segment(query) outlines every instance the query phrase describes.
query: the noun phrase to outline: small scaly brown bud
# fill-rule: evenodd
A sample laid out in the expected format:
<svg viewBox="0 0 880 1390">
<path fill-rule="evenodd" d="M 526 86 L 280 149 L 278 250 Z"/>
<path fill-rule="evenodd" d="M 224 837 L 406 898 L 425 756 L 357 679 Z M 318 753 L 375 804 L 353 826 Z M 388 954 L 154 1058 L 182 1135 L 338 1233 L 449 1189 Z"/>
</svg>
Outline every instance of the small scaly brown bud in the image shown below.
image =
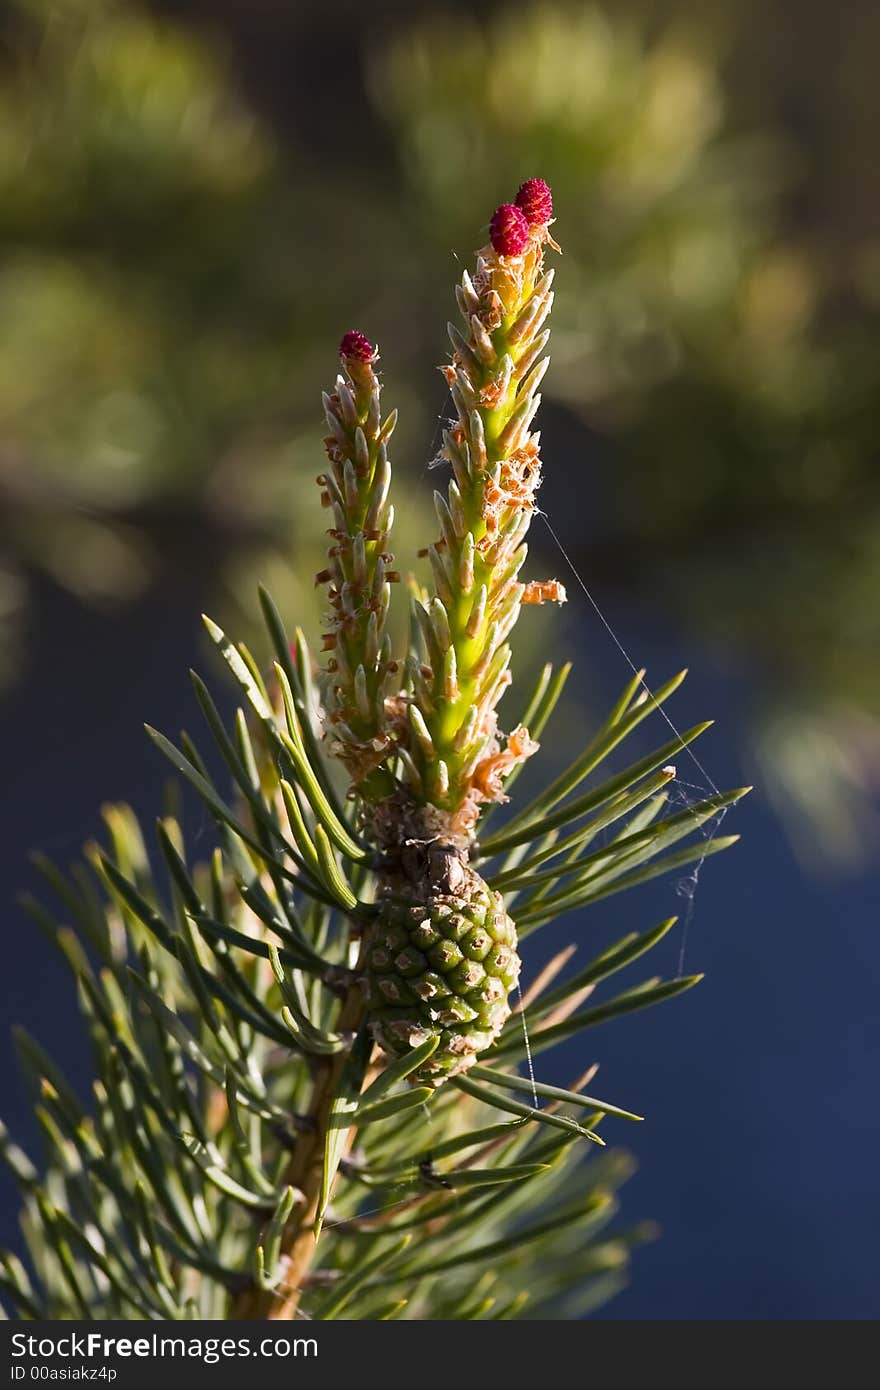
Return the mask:
<svg viewBox="0 0 880 1390">
<path fill-rule="evenodd" d="M 527 605 L 543 605 L 546 601 L 561 604 L 567 601 L 566 588 L 556 579 L 542 581 L 530 581 L 523 586 L 521 602 Z"/>
</svg>

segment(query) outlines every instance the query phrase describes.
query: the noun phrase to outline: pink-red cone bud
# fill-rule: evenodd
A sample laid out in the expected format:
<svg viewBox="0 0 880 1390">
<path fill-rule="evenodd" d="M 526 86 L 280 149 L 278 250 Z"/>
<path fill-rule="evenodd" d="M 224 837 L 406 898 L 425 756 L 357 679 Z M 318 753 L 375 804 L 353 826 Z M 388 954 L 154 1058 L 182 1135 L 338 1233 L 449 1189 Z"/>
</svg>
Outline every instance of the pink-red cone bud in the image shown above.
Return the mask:
<svg viewBox="0 0 880 1390">
<path fill-rule="evenodd" d="M 551 189 L 545 181 L 539 178 L 525 180 L 519 189 L 515 203 L 522 211 L 528 223 L 532 226 L 545 226 L 551 221 L 553 213 L 553 203 Z"/>
<path fill-rule="evenodd" d="M 500 256 L 515 256 L 521 254 L 529 243 L 529 225 L 522 210 L 513 204 L 502 204 L 495 210 L 490 223 L 490 236 L 493 248 Z"/>
<path fill-rule="evenodd" d="M 339 346 L 339 353 L 342 358 L 352 362 L 366 363 L 371 362 L 375 356 L 375 348 L 364 334 L 356 330 L 350 330 L 344 334 Z"/>
</svg>

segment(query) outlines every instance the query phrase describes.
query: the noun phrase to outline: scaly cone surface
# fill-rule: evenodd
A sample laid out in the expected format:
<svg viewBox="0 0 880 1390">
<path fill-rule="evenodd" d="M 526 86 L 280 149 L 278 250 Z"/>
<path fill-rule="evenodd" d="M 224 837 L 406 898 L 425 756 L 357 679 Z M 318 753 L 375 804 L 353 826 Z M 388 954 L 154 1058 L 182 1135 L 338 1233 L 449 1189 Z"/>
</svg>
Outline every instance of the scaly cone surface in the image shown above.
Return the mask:
<svg viewBox="0 0 880 1390">
<path fill-rule="evenodd" d="M 387 1054 L 400 1055 L 436 1036 L 440 1039 L 436 1049 L 415 1075 L 418 1084 L 439 1084 L 445 1077 L 466 1069 L 493 1042 L 510 1013 L 508 997 L 518 980 L 520 969 L 515 925 L 505 910 L 502 895 L 491 891 L 477 873 L 453 859 L 446 859 L 446 873 L 453 864 L 454 884 L 426 876 L 431 891 L 420 894 L 416 884 L 409 893 L 388 893 L 381 916 L 370 933 L 367 967 L 370 986 L 369 999 L 373 1036 Z"/>
</svg>

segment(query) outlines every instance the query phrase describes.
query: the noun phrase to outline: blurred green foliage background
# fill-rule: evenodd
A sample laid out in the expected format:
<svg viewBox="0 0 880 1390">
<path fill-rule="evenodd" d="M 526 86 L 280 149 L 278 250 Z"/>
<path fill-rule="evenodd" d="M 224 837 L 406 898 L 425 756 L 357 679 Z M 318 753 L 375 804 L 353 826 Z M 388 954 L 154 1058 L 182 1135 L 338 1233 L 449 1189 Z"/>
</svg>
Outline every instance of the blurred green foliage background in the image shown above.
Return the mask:
<svg viewBox="0 0 880 1390">
<path fill-rule="evenodd" d="M 875 845 L 880 752 L 880 167 L 875 160 L 880 94 L 874 71 L 880 13 L 865 5 L 804 3 L 499 3 L 478 7 L 394 2 L 380 6 L 216 0 L 11 0 L 0 19 L 0 652 L 5 680 L 20 678 L 28 657 L 29 587 L 43 575 L 92 604 L 126 604 L 195 550 L 215 577 L 217 613 L 248 603 L 259 576 L 292 614 L 314 614 L 311 574 L 319 565 L 315 476 L 321 465 L 319 391 L 335 373 L 334 343 L 352 325 L 379 339 L 389 397 L 403 412 L 396 448 L 400 560 L 410 564 L 413 526 L 430 493 L 425 474 L 446 405 L 439 375 L 454 277 L 480 241 L 474 227 L 526 177 L 539 173 L 554 186 L 562 250 L 552 369 L 545 382 L 546 510 L 588 581 L 670 617 L 725 670 L 747 675 L 754 693 L 750 753 L 798 837 L 846 863 Z"/>
</svg>

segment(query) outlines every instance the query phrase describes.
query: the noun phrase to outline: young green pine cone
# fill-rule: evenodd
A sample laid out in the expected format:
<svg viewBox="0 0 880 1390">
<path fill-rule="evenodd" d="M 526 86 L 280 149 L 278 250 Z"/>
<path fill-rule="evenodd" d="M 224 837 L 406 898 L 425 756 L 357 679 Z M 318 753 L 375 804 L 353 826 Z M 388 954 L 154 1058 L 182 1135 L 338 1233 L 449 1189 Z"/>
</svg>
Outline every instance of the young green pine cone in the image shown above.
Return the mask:
<svg viewBox="0 0 880 1390">
<path fill-rule="evenodd" d="M 410 1081 L 438 1086 L 446 1077 L 462 1072 L 494 1041 L 510 1014 L 508 996 L 517 983 L 520 966 L 515 925 L 506 912 L 501 896 L 493 891 L 451 851 L 432 854 L 434 883 L 430 892 L 419 891 L 418 881 L 388 895 L 372 928 L 366 952 L 371 1024 L 374 1037 L 388 1055 L 403 1055 L 435 1034 L 441 1039 L 436 1050 Z M 438 858 L 444 865 L 437 879 Z"/>
</svg>

